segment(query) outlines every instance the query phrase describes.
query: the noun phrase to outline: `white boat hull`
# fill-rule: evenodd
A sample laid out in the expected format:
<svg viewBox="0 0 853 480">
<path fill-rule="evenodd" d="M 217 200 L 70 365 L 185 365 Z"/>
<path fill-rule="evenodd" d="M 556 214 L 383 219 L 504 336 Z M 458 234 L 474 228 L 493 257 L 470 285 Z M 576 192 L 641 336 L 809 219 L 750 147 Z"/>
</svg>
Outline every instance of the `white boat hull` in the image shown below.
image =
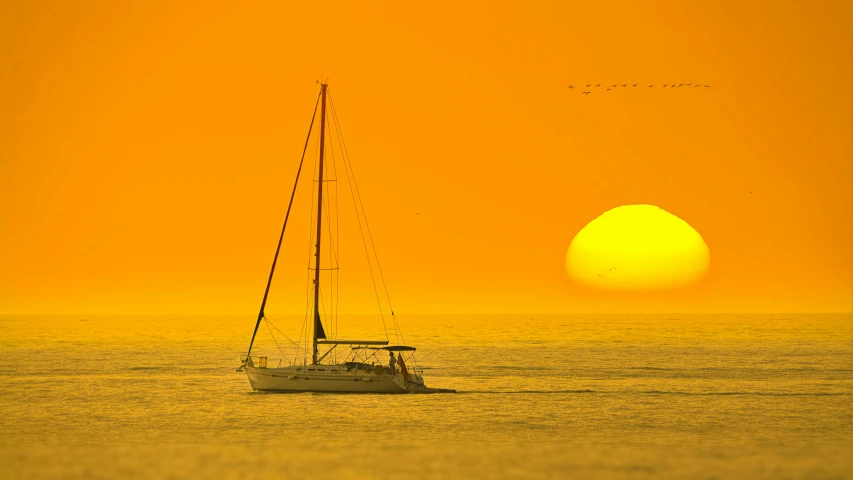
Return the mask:
<svg viewBox="0 0 853 480">
<path fill-rule="evenodd" d="M 410 393 L 409 384 L 399 372 L 395 375 L 382 374 L 378 375 L 371 372 L 359 371 L 347 371 L 343 369 L 327 368 L 325 372 L 307 372 L 300 368 L 297 372 L 297 367 L 273 368 L 260 368 L 244 366 L 251 386 L 255 391 L 288 392 L 326 392 L 349 393 Z"/>
</svg>

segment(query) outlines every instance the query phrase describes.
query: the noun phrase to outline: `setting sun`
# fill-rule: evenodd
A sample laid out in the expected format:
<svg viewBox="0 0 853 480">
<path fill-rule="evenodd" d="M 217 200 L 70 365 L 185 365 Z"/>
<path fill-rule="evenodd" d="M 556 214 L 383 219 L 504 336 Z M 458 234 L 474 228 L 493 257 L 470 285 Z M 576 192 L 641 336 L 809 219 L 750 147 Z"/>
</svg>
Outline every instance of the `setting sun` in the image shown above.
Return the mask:
<svg viewBox="0 0 853 480">
<path fill-rule="evenodd" d="M 607 290 L 660 290 L 677 288 L 693 284 L 702 278 L 708 270 L 710 258 L 708 248 L 700 234 L 683 220 L 658 207 L 651 205 L 626 205 L 609 210 L 586 225 L 574 238 L 568 250 L 566 258 L 567 271 L 572 279 L 582 284 Z"/>
</svg>

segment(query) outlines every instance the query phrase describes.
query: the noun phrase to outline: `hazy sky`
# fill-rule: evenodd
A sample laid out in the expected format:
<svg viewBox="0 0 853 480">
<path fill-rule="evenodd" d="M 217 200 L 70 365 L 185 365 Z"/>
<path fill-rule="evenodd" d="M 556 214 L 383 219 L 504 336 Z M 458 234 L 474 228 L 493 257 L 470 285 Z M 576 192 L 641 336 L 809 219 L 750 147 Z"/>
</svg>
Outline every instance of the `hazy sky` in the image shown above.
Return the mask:
<svg viewBox="0 0 853 480">
<path fill-rule="evenodd" d="M 328 78 L 390 292 L 397 312 L 852 311 L 853 305 L 853 5 L 850 1 L 734 2 L 450 2 L 446 3 L 366 2 L 3 2 L 0 6 L 0 313 L 217 313 L 257 311 L 318 89 L 315 80 Z M 703 237 L 711 253 L 710 274 L 694 288 L 665 294 L 621 294 L 590 291 L 571 283 L 564 269 L 565 252 L 574 234 L 604 211 L 623 204 L 655 204 L 690 223 Z M 310 181 L 297 203 L 269 308 L 284 312 L 304 310 Z M 358 268 L 360 242 L 347 251 L 342 229 L 342 288 L 353 285 L 343 311 L 368 311 L 374 300 Z M 641 84 L 585 96 L 567 84 Z M 662 83 L 699 83 L 712 88 L 662 90 Z"/>
</svg>

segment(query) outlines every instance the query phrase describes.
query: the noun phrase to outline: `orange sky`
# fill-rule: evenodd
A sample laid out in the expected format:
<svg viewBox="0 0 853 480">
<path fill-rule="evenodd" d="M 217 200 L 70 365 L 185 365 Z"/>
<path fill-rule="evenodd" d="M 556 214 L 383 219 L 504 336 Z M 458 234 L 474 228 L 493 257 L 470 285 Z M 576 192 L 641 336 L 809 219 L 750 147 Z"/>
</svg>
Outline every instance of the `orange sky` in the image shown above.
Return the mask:
<svg viewBox="0 0 853 480">
<path fill-rule="evenodd" d="M 851 2 L 732 2 L 553 2 L 408 4 L 404 2 L 198 2 L 3 2 L 0 6 L 0 313 L 174 313 L 255 312 L 259 304 L 322 73 L 329 81 L 397 313 L 656 311 L 852 311 L 853 305 L 853 8 Z M 711 274 L 689 290 L 664 294 L 595 293 L 571 284 L 564 270 L 564 254 L 575 232 L 610 207 L 640 203 L 657 205 L 687 221 L 702 234 L 711 252 Z M 270 308 L 290 312 L 303 312 L 308 204 L 297 199 L 292 235 L 285 243 L 284 266 L 298 265 L 298 275 L 277 277 Z M 690 91 L 647 89 L 583 96 L 565 86 L 600 82 L 652 84 L 702 82 L 713 86 Z M 342 311 L 369 311 L 373 297 L 342 304 Z"/>
</svg>

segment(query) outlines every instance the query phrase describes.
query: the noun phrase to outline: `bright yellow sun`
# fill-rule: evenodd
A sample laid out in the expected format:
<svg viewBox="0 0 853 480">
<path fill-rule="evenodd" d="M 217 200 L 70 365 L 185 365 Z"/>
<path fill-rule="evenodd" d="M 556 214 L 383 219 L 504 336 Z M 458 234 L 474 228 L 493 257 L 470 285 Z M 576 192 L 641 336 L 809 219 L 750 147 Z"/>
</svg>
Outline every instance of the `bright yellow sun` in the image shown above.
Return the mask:
<svg viewBox="0 0 853 480">
<path fill-rule="evenodd" d="M 586 225 L 573 239 L 566 256 L 567 272 L 573 280 L 582 284 L 607 290 L 666 290 L 687 286 L 700 280 L 708 271 L 710 260 L 709 250 L 700 234 L 683 220 L 658 207 L 651 205 L 626 205 L 609 210 Z"/>
</svg>

